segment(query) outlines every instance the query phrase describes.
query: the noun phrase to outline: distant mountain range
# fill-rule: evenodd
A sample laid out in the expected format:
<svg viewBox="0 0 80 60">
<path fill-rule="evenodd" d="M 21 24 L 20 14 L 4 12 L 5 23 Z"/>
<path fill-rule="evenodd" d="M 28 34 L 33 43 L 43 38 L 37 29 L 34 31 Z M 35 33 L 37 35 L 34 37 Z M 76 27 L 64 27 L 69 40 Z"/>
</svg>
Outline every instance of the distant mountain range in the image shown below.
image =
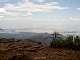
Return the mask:
<svg viewBox="0 0 80 60">
<path fill-rule="evenodd" d="M 42 44 L 46 44 L 48 45 L 50 41 L 52 40 L 48 38 L 49 39 L 45 39 L 51 35 L 47 33 L 39 33 L 27 32 L 20 32 L 18 33 L 0 33 L 0 38 L 8 38 L 6 39 L 10 38 L 21 39 L 30 39 L 38 42 L 42 42 Z M 47 43 L 48 43 L 48 44 L 47 44 Z"/>
<path fill-rule="evenodd" d="M 4 29 L 0 28 L 0 31 L 6 31 Z"/>
<path fill-rule="evenodd" d="M 17 33 L 0 33 L 0 38 L 9 38 L 22 39 L 26 39 L 33 35 L 37 34 L 37 33 L 25 32 L 21 32 Z"/>
<path fill-rule="evenodd" d="M 21 39 L 30 39 L 35 41 L 40 42 L 45 45 L 50 45 L 48 44 L 52 41 L 50 37 L 51 37 L 51 34 L 47 33 L 39 33 L 27 32 L 21 32 L 17 33 L 0 33 L 0 38 L 8 38 L 6 39 L 10 38 Z M 67 36 L 62 36 L 63 39 L 67 38 L 65 37 Z"/>
<path fill-rule="evenodd" d="M 0 28 L 0 38 L 8 38 L 6 39 L 10 38 L 21 39 L 30 39 L 36 41 L 42 42 L 42 44 L 46 45 L 50 45 L 48 44 L 52 41 L 51 38 L 48 37 L 51 37 L 51 34 L 47 33 L 38 33 L 34 32 L 32 30 L 36 31 L 39 30 L 40 31 L 42 29 L 38 28 L 28 28 L 24 29 L 26 28 L 22 29 L 11 29 L 7 30 L 9 29 L 4 29 Z M 70 35 L 65 35 L 67 36 L 62 36 L 63 39 L 65 39 Z M 65 33 L 70 33 L 68 34 L 73 33 L 76 31 L 71 31 L 73 32 L 62 32 Z M 28 32 L 27 32 L 25 31 L 29 31 Z M 33 32 L 29 32 L 30 31 L 31 31 Z M 35 30 L 36 29 L 38 30 Z M 47 30 L 47 29 L 46 28 L 46 30 Z M 22 31 L 24 32 L 21 32 Z"/>
<path fill-rule="evenodd" d="M 6 29 L 0 28 L 0 33 L 8 33 L 15 32 L 15 30 L 13 29 Z"/>
<path fill-rule="evenodd" d="M 49 45 L 51 41 L 52 41 L 50 37 L 51 37 L 51 34 L 47 33 L 39 33 L 41 34 L 37 34 L 30 37 L 29 39 L 36 41 L 42 42 L 42 44 L 47 45 Z"/>
</svg>

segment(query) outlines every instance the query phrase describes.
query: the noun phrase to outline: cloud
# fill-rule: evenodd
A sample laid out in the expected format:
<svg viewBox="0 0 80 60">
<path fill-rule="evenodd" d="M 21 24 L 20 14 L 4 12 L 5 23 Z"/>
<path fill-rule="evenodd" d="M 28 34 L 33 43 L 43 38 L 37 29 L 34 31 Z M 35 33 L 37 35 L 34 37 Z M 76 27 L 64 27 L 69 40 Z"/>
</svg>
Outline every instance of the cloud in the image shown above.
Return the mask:
<svg viewBox="0 0 80 60">
<path fill-rule="evenodd" d="M 35 0 L 38 2 L 44 2 L 44 0 Z"/>
<path fill-rule="evenodd" d="M 80 8 L 75 8 L 78 10 L 80 10 Z"/>
<path fill-rule="evenodd" d="M 28 12 L 27 15 L 32 15 L 32 13 Z"/>
<path fill-rule="evenodd" d="M 5 16 L 0 16 L 0 18 L 3 18 Z"/>
<path fill-rule="evenodd" d="M 54 2 L 42 4 L 43 5 L 35 4 L 32 2 L 30 2 L 27 0 L 26 1 L 24 0 L 25 2 L 20 3 L 16 4 L 5 4 L 7 5 L 3 7 L 7 10 L 20 11 L 33 12 L 52 12 L 56 10 L 63 10 L 68 8 L 69 7 L 65 7 L 55 6 L 59 3 L 58 2 Z"/>
<path fill-rule="evenodd" d="M 0 15 L 0 20 L 16 20 L 14 21 L 19 20 L 30 20 L 33 19 L 29 16 L 33 14 L 29 13 L 27 13 L 23 14 L 18 12 L 12 12 L 6 11 L 6 12 Z"/>
<path fill-rule="evenodd" d="M 53 2 L 41 4 L 36 4 L 32 2 L 31 2 L 28 0 L 22 0 L 22 2 L 18 2 L 17 4 L 8 4 L 10 3 L 6 4 L 5 5 L 5 6 L 1 8 L 0 9 L 0 13 L 1 15 L 0 20 L 31 20 L 32 19 L 31 15 L 33 14 L 31 13 L 38 12 L 53 12 L 57 10 L 61 10 L 68 9 L 68 7 L 62 7 L 57 5 L 60 3 L 56 2 Z M 43 0 L 41 0 L 41 1 L 42 1 Z"/>
<path fill-rule="evenodd" d="M 76 18 L 70 17 L 70 20 L 75 21 L 79 21 L 80 19 L 78 18 Z"/>
<path fill-rule="evenodd" d="M 0 17 L 0 20 L 9 20 L 7 21 L 12 20 L 18 21 L 17 20 L 21 21 L 28 20 L 32 20 L 32 18 L 28 16 L 26 17 L 20 16 L 22 17 Z"/>
<path fill-rule="evenodd" d="M 7 11 L 3 8 L 0 8 L 0 13 L 5 13 Z"/>
<path fill-rule="evenodd" d="M 22 13 L 14 12 L 6 12 L 5 15 L 10 16 L 15 16 L 15 17 L 20 15 Z"/>
</svg>

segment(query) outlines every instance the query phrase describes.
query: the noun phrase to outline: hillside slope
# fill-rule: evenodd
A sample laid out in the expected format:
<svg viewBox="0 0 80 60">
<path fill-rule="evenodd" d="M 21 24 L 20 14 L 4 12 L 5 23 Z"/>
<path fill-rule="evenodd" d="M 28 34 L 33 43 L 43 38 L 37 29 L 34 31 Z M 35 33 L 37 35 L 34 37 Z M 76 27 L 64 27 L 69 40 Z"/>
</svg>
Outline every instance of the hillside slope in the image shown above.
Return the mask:
<svg viewBox="0 0 80 60">
<path fill-rule="evenodd" d="M 12 39 L 14 40 L 8 39 L 7 40 L 5 39 L 0 41 L 0 47 L 1 45 L 0 50 L 0 60 L 15 60 L 13 59 L 20 60 L 80 60 L 80 51 L 75 51 L 67 49 L 61 48 L 53 48 L 46 46 L 44 46 L 40 43 L 42 42 L 37 42 L 27 39 L 29 40 L 16 40 Z"/>
</svg>

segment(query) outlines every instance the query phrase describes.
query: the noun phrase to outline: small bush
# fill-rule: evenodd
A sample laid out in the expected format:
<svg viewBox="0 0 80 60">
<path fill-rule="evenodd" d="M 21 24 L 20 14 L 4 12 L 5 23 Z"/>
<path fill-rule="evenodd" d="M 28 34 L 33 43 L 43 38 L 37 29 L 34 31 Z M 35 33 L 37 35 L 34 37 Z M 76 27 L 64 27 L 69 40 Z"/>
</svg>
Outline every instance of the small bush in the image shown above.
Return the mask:
<svg viewBox="0 0 80 60">
<path fill-rule="evenodd" d="M 63 41 L 65 40 L 54 39 L 50 44 L 51 47 L 58 47 L 56 48 L 61 47 L 59 48 L 63 47 L 65 42 Z"/>
</svg>

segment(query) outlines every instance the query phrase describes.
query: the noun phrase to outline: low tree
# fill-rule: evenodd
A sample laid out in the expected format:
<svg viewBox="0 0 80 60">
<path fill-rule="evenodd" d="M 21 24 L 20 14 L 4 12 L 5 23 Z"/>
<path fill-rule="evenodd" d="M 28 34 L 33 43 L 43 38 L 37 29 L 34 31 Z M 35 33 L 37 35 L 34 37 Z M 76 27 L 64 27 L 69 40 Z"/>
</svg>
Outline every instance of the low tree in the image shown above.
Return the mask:
<svg viewBox="0 0 80 60">
<path fill-rule="evenodd" d="M 51 47 L 62 47 L 63 41 L 60 36 L 63 36 L 57 32 L 54 32 L 53 34 L 51 34 L 52 36 L 51 38 L 52 39 L 52 42 L 50 42 L 50 45 Z M 59 35 L 60 35 L 60 36 Z"/>
</svg>

